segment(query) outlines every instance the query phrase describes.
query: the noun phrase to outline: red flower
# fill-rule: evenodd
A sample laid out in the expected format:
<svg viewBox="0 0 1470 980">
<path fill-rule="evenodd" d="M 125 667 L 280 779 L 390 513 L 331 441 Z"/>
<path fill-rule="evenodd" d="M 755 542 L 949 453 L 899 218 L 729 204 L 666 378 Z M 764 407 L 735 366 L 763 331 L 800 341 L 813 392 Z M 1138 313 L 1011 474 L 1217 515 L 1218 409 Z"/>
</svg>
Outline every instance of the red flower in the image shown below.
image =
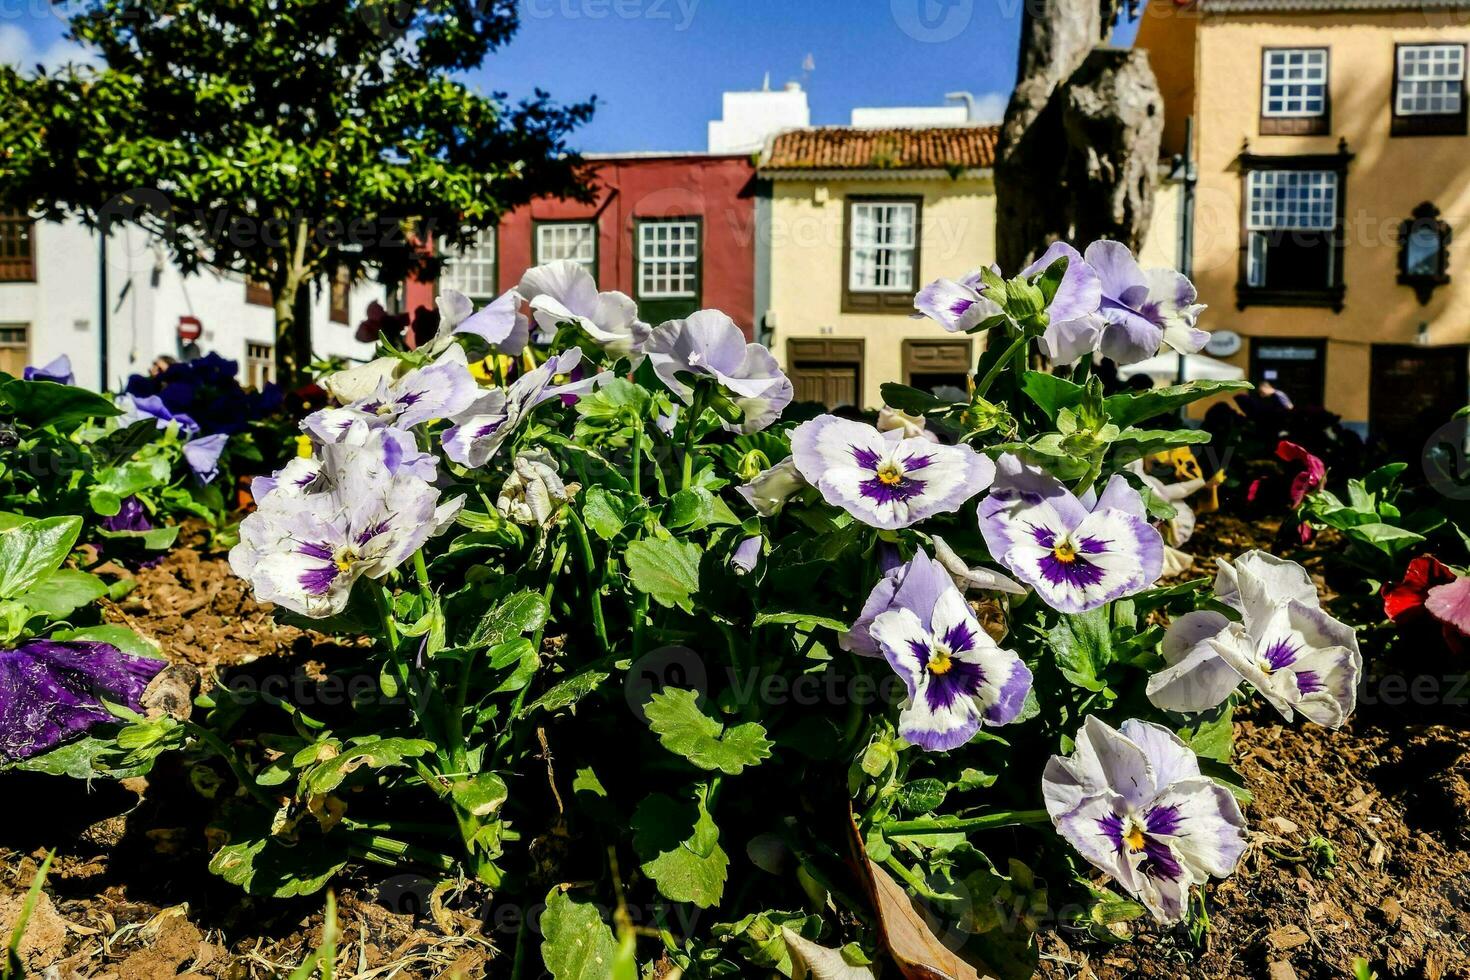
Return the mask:
<svg viewBox="0 0 1470 980">
<path fill-rule="evenodd" d="M 1306 495 L 1324 486 L 1326 468 L 1324 462 L 1301 446 L 1287 440 L 1281 440 L 1276 450 L 1277 457 L 1285 462 L 1298 462 L 1305 468 L 1293 478 L 1289 492 L 1290 505 L 1293 509 L 1300 506 Z"/>
<path fill-rule="evenodd" d="M 1424 555 L 1415 558 L 1411 561 L 1401 582 L 1397 584 L 1385 584 L 1382 589 L 1385 615 L 1396 624 L 1416 622 L 1425 615 L 1424 603 L 1431 587 L 1452 582 L 1458 577 L 1452 570 L 1432 556 Z"/>
</svg>

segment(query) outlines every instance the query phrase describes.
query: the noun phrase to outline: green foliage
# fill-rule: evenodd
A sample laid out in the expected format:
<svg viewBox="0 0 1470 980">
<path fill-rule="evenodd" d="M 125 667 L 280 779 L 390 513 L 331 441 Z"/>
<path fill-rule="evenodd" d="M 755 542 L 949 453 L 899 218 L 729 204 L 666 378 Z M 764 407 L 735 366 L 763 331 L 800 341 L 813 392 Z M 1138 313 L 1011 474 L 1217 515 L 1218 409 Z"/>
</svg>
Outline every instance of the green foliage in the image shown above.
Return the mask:
<svg viewBox="0 0 1470 980">
<path fill-rule="evenodd" d="M 700 710 L 696 692 L 671 688 L 653 696 L 645 710 L 650 726 L 665 748 L 706 770 L 718 770 L 730 775 L 738 775 L 745 767 L 755 765 L 771 755 L 771 742 L 766 738 L 764 727 L 755 722 L 748 722 L 728 728 Z"/>
</svg>

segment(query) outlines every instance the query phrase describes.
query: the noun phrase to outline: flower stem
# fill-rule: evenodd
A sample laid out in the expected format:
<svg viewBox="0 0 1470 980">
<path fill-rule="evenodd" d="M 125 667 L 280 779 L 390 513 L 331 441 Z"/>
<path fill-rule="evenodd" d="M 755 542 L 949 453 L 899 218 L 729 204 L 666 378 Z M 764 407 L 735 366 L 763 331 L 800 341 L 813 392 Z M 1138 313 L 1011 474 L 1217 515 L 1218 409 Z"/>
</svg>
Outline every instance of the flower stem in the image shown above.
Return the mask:
<svg viewBox="0 0 1470 980">
<path fill-rule="evenodd" d="M 695 387 L 684 434 L 681 489 L 688 489 L 692 481 L 693 448 L 696 431 L 707 400 L 707 390 L 702 383 Z"/>
<path fill-rule="evenodd" d="M 637 419 L 632 447 L 631 471 L 631 486 L 633 495 L 641 501 L 641 478 L 644 432 L 644 422 L 641 417 Z"/>
<path fill-rule="evenodd" d="M 1013 356 L 1025 346 L 1028 338 L 1023 331 L 1013 341 L 1004 353 L 994 362 L 975 388 L 975 396 L 984 397 L 994 382 L 1011 361 Z"/>
<path fill-rule="evenodd" d="M 596 564 L 585 524 L 574 508 L 568 507 L 565 512 L 576 536 L 588 579 L 593 627 L 602 653 L 607 654 L 609 650 L 599 579 L 601 570 Z"/>
<path fill-rule="evenodd" d="M 932 836 L 1013 826 L 1042 825 L 1050 822 L 1050 817 L 1046 810 L 1024 810 L 1020 811 L 1003 811 L 966 818 L 945 815 L 907 820 L 889 820 L 880 825 L 885 836 L 896 837 Z"/>
</svg>

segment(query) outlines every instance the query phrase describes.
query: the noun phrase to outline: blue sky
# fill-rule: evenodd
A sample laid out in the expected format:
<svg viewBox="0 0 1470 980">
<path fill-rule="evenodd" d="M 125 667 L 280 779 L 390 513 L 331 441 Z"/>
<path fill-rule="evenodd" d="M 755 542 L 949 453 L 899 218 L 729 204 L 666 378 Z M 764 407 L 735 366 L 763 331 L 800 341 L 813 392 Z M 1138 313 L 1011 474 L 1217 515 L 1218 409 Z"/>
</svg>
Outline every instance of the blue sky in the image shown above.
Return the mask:
<svg viewBox="0 0 1470 980">
<path fill-rule="evenodd" d="M 853 106 L 939 105 L 947 91 L 970 90 L 998 114 L 1013 82 L 1023 0 L 521 0 L 521 30 L 509 45 L 494 54 L 469 79 L 485 90 L 523 97 L 539 86 L 564 102 L 598 95 L 597 117 L 575 138 L 579 148 L 590 152 L 703 149 L 707 121 L 719 116 L 722 91 L 758 88 L 768 71 L 773 88 L 795 79 L 808 90 L 814 124 L 846 123 Z M 29 0 L 0 22 L 0 61 L 53 63 L 64 57 L 63 24 L 44 0 Z M 1131 43 L 1132 29 L 1125 26 L 1114 43 Z M 813 70 L 802 69 L 809 54 Z"/>
</svg>

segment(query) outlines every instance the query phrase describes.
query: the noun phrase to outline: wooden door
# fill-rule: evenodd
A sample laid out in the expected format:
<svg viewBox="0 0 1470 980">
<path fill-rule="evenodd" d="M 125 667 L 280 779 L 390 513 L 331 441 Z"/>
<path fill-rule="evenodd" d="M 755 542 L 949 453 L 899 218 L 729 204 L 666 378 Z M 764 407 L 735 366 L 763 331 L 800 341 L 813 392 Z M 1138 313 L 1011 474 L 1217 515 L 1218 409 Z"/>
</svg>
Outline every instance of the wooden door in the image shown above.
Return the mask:
<svg viewBox="0 0 1470 980">
<path fill-rule="evenodd" d="M 1370 434 L 1374 439 L 1382 439 L 1408 453 L 1416 452 L 1433 431 L 1448 422 L 1453 414 L 1467 404 L 1467 367 L 1470 349 L 1463 345 L 1436 346 L 1398 345 L 1374 345 L 1372 349 L 1369 414 Z"/>
<path fill-rule="evenodd" d="M 794 400 L 819 402 L 829 409 L 860 406 L 862 394 L 863 342 L 859 340 L 813 340 L 792 340 L 788 342 L 789 375 L 794 387 Z"/>
</svg>

